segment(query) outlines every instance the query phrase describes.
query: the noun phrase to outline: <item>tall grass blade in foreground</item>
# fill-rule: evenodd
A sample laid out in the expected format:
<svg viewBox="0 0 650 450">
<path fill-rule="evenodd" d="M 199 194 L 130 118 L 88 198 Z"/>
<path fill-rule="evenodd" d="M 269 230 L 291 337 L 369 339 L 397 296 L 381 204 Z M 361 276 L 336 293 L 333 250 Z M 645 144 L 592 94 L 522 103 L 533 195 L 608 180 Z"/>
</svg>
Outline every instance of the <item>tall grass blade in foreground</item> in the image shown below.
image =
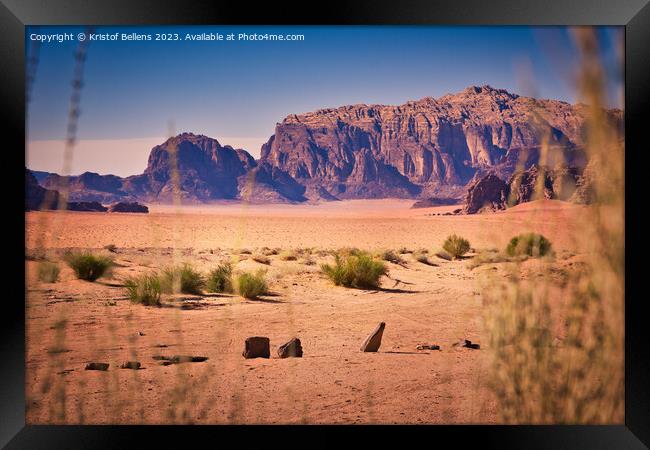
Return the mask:
<svg viewBox="0 0 650 450">
<path fill-rule="evenodd" d="M 598 39 L 592 27 L 581 27 L 573 30 L 576 43 L 581 53 L 579 86 L 586 111 L 586 151 L 593 176 L 589 188 L 593 202 L 581 212 L 575 241 L 585 256 L 586 269 L 573 275 L 565 285 L 558 285 L 547 272 L 533 282 L 490 280 L 484 291 L 485 308 L 491 366 L 490 378 L 501 420 L 506 423 L 555 424 L 607 424 L 624 422 L 624 209 L 624 140 L 604 111 L 604 72 L 601 64 Z M 529 253 L 529 243 L 533 242 L 532 253 L 540 253 L 543 247 L 539 238 L 535 252 L 535 239 L 519 238 L 511 247 L 516 254 L 519 248 Z M 511 280 L 522 280 L 516 266 Z M 549 146 L 543 143 L 542 150 Z"/>
<path fill-rule="evenodd" d="M 375 289 L 379 287 L 381 277 L 388 274 L 388 270 L 384 262 L 379 260 L 374 259 L 371 255 L 363 252 L 356 252 L 355 254 L 335 255 L 335 261 L 334 265 L 325 264 L 321 265 L 322 271 L 338 286 L 343 286 L 352 288 L 369 289 Z"/>
<path fill-rule="evenodd" d="M 97 255 L 87 252 L 83 252 L 79 253 L 67 253 L 64 258 L 67 263 L 73 270 L 77 278 L 88 281 L 94 281 L 106 274 L 113 265 L 113 260 L 110 258 L 105 256 Z"/>
</svg>

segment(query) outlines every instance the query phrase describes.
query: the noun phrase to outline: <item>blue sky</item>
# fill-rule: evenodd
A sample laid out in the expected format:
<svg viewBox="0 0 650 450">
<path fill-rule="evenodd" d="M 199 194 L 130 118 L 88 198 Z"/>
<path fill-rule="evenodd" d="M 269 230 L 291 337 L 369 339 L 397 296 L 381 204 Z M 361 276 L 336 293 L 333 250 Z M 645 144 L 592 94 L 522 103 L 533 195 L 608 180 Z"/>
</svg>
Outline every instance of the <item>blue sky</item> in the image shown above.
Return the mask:
<svg viewBox="0 0 650 450">
<path fill-rule="evenodd" d="M 229 26 L 139 27 L 99 27 L 97 33 L 178 33 L 182 40 L 186 33 L 250 33 L 304 34 L 304 41 L 206 41 L 202 42 L 118 41 L 90 41 L 81 100 L 78 137 L 80 143 L 75 154 L 72 173 L 89 170 L 126 176 L 143 171 L 151 146 L 170 134 L 170 122 L 174 132 L 190 131 L 216 137 L 221 143 L 245 148 L 257 158 L 260 145 L 273 133 L 275 124 L 289 114 L 355 103 L 399 104 L 427 96 L 437 97 L 473 85 L 487 84 L 526 95 L 577 102 L 572 80 L 578 54 L 568 30 L 562 27 L 239 27 Z M 29 108 L 27 165 L 36 170 L 60 171 L 75 53 L 78 41 L 42 43 Z M 599 30 L 604 59 L 611 78 L 610 105 L 619 107 L 619 67 L 614 49 L 623 29 L 603 28 Z M 26 30 L 26 51 L 31 48 L 31 33 L 82 33 L 83 27 L 31 27 Z"/>
</svg>

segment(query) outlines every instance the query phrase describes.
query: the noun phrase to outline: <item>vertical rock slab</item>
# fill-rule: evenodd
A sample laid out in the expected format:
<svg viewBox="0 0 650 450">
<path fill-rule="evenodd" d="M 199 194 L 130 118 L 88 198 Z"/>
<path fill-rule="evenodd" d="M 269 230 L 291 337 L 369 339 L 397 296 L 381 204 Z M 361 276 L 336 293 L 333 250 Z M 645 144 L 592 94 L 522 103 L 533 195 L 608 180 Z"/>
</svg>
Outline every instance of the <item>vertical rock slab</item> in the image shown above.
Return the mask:
<svg viewBox="0 0 650 450">
<path fill-rule="evenodd" d="M 385 322 L 381 322 L 375 329 L 366 339 L 363 343 L 360 350 L 363 352 L 377 352 L 381 344 L 381 341 L 385 327 Z"/>
<path fill-rule="evenodd" d="M 278 355 L 280 358 L 299 357 L 303 357 L 303 352 L 300 339 L 296 338 L 292 338 L 292 339 L 278 348 Z"/>
<path fill-rule="evenodd" d="M 262 337 L 256 336 L 254 337 L 250 337 L 245 340 L 245 348 L 242 354 L 243 354 L 244 358 L 250 359 L 251 358 L 270 358 L 270 341 L 268 337 Z"/>
</svg>

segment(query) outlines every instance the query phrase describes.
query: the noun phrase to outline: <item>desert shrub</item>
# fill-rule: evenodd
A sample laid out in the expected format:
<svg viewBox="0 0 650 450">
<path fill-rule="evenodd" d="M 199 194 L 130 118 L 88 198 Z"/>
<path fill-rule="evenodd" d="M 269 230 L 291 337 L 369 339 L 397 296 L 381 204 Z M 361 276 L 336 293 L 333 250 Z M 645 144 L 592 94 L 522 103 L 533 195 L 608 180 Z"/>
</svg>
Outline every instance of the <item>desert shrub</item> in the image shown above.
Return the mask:
<svg viewBox="0 0 650 450">
<path fill-rule="evenodd" d="M 401 247 L 398 251 L 399 254 L 406 254 L 413 253 L 413 251 L 405 247 Z"/>
<path fill-rule="evenodd" d="M 113 263 L 112 259 L 108 257 L 96 255 L 88 252 L 81 252 L 79 253 L 68 253 L 63 257 L 67 263 L 73 270 L 77 278 L 88 281 L 94 281 L 106 274 L 107 274 Z"/>
<path fill-rule="evenodd" d="M 232 265 L 229 263 L 225 263 L 220 265 L 209 273 L 207 278 L 206 287 L 209 292 L 225 292 L 229 293 L 233 292 L 232 277 Z"/>
<path fill-rule="evenodd" d="M 265 256 L 277 255 L 279 252 L 279 250 L 275 248 L 262 247 L 264 248 L 260 249 L 260 253 Z"/>
<path fill-rule="evenodd" d="M 293 261 L 297 260 L 297 256 L 295 252 L 291 251 L 285 251 L 279 254 L 279 259 L 285 261 Z"/>
<path fill-rule="evenodd" d="M 436 265 L 430 261 L 428 255 L 424 253 L 418 252 L 414 252 L 413 254 L 413 258 L 417 261 L 424 264 L 431 265 Z"/>
<path fill-rule="evenodd" d="M 301 263 L 305 265 L 311 266 L 316 264 L 316 262 L 314 258 L 308 255 L 301 259 Z"/>
<path fill-rule="evenodd" d="M 60 269 L 58 265 L 55 263 L 44 261 L 39 264 L 38 269 L 38 278 L 41 282 L 52 283 L 57 282 L 59 278 Z"/>
<path fill-rule="evenodd" d="M 420 248 L 418 249 L 413 253 L 429 254 L 429 250 L 425 248 Z"/>
<path fill-rule="evenodd" d="M 315 249 L 310 247 L 306 247 L 304 248 L 300 248 L 296 249 L 296 253 L 299 255 L 310 255 L 315 252 Z"/>
<path fill-rule="evenodd" d="M 511 256 L 518 256 L 525 255 L 533 257 L 545 256 L 551 252 L 551 245 L 550 241 L 540 234 L 532 233 L 526 233 L 512 238 L 506 248 L 506 253 Z"/>
<path fill-rule="evenodd" d="M 239 254 L 242 254 L 249 255 L 253 253 L 248 249 L 244 248 L 239 251 Z"/>
<path fill-rule="evenodd" d="M 388 270 L 384 262 L 375 259 L 370 255 L 366 253 L 360 253 L 356 255 L 335 255 L 335 265 L 323 264 L 321 267 L 322 271 L 337 285 L 354 288 L 378 288 L 381 276 L 388 274 Z"/>
<path fill-rule="evenodd" d="M 160 281 L 162 292 L 169 293 L 175 293 L 180 292 L 188 294 L 200 294 L 205 285 L 205 278 L 188 264 L 184 264 L 179 266 L 171 267 L 164 269 L 160 278 Z"/>
<path fill-rule="evenodd" d="M 445 251 L 439 251 L 435 253 L 435 256 L 439 258 L 444 260 L 451 261 L 453 258 L 450 254 Z"/>
<path fill-rule="evenodd" d="M 236 282 L 237 293 L 243 297 L 253 299 L 268 292 L 268 286 L 265 277 L 266 273 L 263 269 L 254 273 L 242 273 L 237 275 Z"/>
<path fill-rule="evenodd" d="M 130 300 L 134 303 L 150 306 L 159 306 L 161 303 L 161 283 L 159 277 L 155 275 L 146 274 L 137 277 L 133 277 L 126 280 L 125 285 Z"/>
<path fill-rule="evenodd" d="M 271 261 L 269 257 L 261 254 L 257 254 L 252 256 L 252 259 L 257 262 L 262 264 L 269 265 L 271 264 Z"/>
<path fill-rule="evenodd" d="M 512 260 L 514 261 L 518 261 L 518 259 L 512 259 L 495 249 L 487 249 L 479 252 L 476 257 L 472 258 L 468 264 L 468 269 L 473 269 L 482 265 L 487 264 L 491 264 L 507 262 Z"/>
<path fill-rule="evenodd" d="M 461 237 L 454 234 L 447 238 L 443 245 L 443 249 L 454 259 L 458 259 L 468 252 L 470 249 L 470 245 L 469 241 Z"/>
<path fill-rule="evenodd" d="M 377 256 L 381 259 L 385 261 L 391 262 L 397 264 L 404 264 L 405 262 L 395 251 L 391 250 L 385 250 L 380 252 L 379 252 Z"/>
</svg>

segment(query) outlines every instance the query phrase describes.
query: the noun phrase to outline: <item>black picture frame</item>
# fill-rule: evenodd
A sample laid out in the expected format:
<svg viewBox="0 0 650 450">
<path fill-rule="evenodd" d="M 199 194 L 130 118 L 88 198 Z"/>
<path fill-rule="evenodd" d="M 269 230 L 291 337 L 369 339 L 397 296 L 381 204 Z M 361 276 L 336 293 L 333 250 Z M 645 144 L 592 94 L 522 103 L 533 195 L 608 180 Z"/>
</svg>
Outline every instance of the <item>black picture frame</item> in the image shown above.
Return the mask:
<svg viewBox="0 0 650 450">
<path fill-rule="evenodd" d="M 642 232 L 643 164 L 639 162 L 643 149 L 650 95 L 650 6 L 649 0 L 572 0 L 503 0 L 409 1 L 391 2 L 386 0 L 292 4 L 288 2 L 267 3 L 149 0 L 56 0 L 0 0 L 0 62 L 1 116 L 7 130 L 3 148 L 6 201 L 5 208 L 10 208 L 12 233 L 4 244 L 11 246 L 10 276 L 11 290 L 2 302 L 0 334 L 0 444 L 12 448 L 129 448 L 142 438 L 151 446 L 198 439 L 225 445 L 224 435 L 239 443 L 250 442 L 251 437 L 265 441 L 288 443 L 306 441 L 293 439 L 284 427 L 259 427 L 259 432 L 251 433 L 248 427 L 200 426 L 25 426 L 25 326 L 24 243 L 18 237 L 24 234 L 24 199 L 14 191 L 24 182 L 25 79 L 24 30 L 25 25 L 214 24 L 226 24 L 477 25 L 625 25 L 626 49 L 625 90 L 626 172 L 626 238 L 629 242 Z M 612 448 L 646 448 L 650 443 L 650 359 L 642 283 L 644 267 L 634 261 L 647 250 L 647 243 L 636 247 L 626 246 L 626 363 L 625 425 L 615 426 L 428 426 L 406 427 L 303 427 L 299 433 L 322 432 L 321 443 L 332 443 L 349 437 L 350 432 L 371 430 L 367 437 L 381 440 L 387 432 L 408 433 L 432 443 L 455 442 L 454 446 L 472 443 L 500 448 Z"/>
</svg>

